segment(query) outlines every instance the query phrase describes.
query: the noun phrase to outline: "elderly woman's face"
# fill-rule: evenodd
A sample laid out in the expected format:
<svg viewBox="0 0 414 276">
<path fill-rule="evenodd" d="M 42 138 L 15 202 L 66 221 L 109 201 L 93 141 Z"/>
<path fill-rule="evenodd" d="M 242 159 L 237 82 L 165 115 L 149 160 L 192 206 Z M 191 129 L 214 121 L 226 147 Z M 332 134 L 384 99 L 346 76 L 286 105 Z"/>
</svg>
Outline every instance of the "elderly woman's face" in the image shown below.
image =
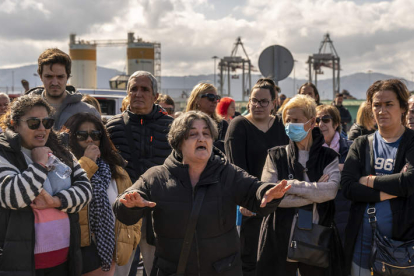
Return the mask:
<svg viewBox="0 0 414 276">
<path fill-rule="evenodd" d="M 298 108 L 293 108 L 286 110 L 285 124 L 286 123 L 303 123 L 304 125 L 304 130 L 307 131 L 313 128 L 314 127 L 312 119 L 306 117 L 304 112 L 302 109 Z M 309 135 L 311 132 L 308 133 L 308 134 Z"/>
<path fill-rule="evenodd" d="M 183 163 L 185 164 L 198 163 L 203 162 L 207 163 L 210 157 L 212 152 L 213 142 L 212 136 L 209 128 L 204 120 L 194 120 L 190 130 L 188 138 L 184 140 L 181 146 L 181 150 L 183 158 Z"/>
<path fill-rule="evenodd" d="M 28 149 L 32 149 L 37 147 L 41 147 L 45 146 L 49 136 L 50 132 L 50 128 L 48 129 L 45 128 L 44 124 L 46 124 L 43 119 L 48 118 L 48 113 L 45 107 L 40 106 L 36 106 L 31 109 L 23 116 L 21 118 L 18 122 L 14 122 L 14 126 L 15 132 L 19 133 L 21 138 L 21 142 L 22 146 Z M 29 128 L 28 123 L 32 123 L 27 121 L 31 119 L 42 119 L 42 122 L 40 123 L 38 128 L 34 129 Z"/>
<path fill-rule="evenodd" d="M 316 119 L 320 118 L 319 119 L 319 123 L 317 123 L 317 124 L 325 139 L 325 141 L 331 141 L 335 135 L 336 129 L 339 125 L 333 125 L 333 121 L 331 116 L 330 116 L 328 112 L 323 111 L 319 111 L 318 113 L 317 111 Z"/>
</svg>

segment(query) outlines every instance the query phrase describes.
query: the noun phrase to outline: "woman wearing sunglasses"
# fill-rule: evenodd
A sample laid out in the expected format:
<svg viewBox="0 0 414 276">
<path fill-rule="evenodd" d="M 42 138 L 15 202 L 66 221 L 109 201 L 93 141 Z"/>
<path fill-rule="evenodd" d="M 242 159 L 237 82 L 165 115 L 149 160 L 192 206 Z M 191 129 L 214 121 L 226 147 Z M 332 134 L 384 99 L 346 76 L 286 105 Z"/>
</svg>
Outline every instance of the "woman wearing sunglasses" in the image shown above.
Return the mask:
<svg viewBox="0 0 414 276">
<path fill-rule="evenodd" d="M 331 105 L 320 105 L 316 107 L 316 123 L 324 137 L 325 142 L 322 146 L 328 147 L 336 151 L 339 155 L 339 168 L 341 172 L 346 158 L 349 150 L 349 146 L 347 140 L 340 135 L 342 126 L 341 127 L 340 114 L 337 108 Z M 339 189 L 335 200 L 335 221 L 342 243 L 345 241 L 345 229 L 348 219 L 351 202 L 345 198 L 341 189 Z"/>
<path fill-rule="evenodd" d="M 340 135 L 341 131 L 341 123 L 340 115 L 338 109 L 333 106 L 329 105 L 320 105 L 316 107 L 316 123 L 324 137 L 325 141 L 324 146 L 329 147 L 333 149 L 340 155 L 339 162 L 341 172 L 349 149 L 348 142 Z"/>
<path fill-rule="evenodd" d="M 289 141 L 285 133 L 282 121 L 280 115 L 272 116 L 272 110 L 275 109 L 277 97 L 277 88 L 272 79 L 261 79 L 254 85 L 249 99 L 250 113 L 245 117 L 239 116 L 232 120 L 225 141 L 225 150 L 229 161 L 243 169 L 252 175 L 260 179 L 266 159 L 268 149 L 280 145 L 286 145 Z M 241 211 L 243 215 L 242 220 L 240 237 L 241 235 L 243 270 L 244 275 L 254 275 L 257 257 L 257 248 L 262 217 L 254 214 L 248 210 L 241 207 Z"/>
<path fill-rule="evenodd" d="M 52 129 L 54 121 L 51 117 L 53 108 L 41 97 L 29 96 L 21 96 L 12 103 L 11 110 L 3 117 L 2 126 L 5 132 L 0 135 L 0 275 L 67 275 L 76 276 L 80 275 L 81 265 L 80 239 L 78 213 L 92 198 L 91 185 L 84 170 L 80 166 L 73 156 L 60 142 L 57 135 Z M 53 167 L 48 165 L 50 153 L 56 156 L 70 172 L 69 176 L 62 176 L 58 178 Z"/>
<path fill-rule="evenodd" d="M 206 83 L 198 83 L 193 89 L 189 97 L 186 109 L 186 112 L 193 110 L 198 110 L 203 112 L 210 116 L 216 123 L 219 131 L 218 137 L 214 143 L 214 147 L 215 146 L 224 152 L 224 140 L 228 127 L 228 123 L 224 120 L 217 114 L 216 109 L 217 105 L 221 98 L 217 93 L 216 88 L 212 84 Z"/>
<path fill-rule="evenodd" d="M 319 129 L 315 128 L 316 104 L 311 97 L 303 95 L 297 95 L 288 102 L 283 111 L 282 117 L 285 125 L 285 131 L 291 140 L 287 146 L 280 146 L 270 149 L 264 167 L 262 175 L 262 181 L 278 182 L 283 179 L 288 179 L 287 183 L 292 186 L 280 203 L 276 211 L 263 219 L 258 253 L 259 252 L 256 275 L 271 275 L 296 276 L 298 269 L 301 276 L 337 275 L 341 275 L 340 266 L 329 260 L 327 269 L 321 265 L 316 266 L 315 259 L 304 260 L 293 256 L 288 258 L 289 247 L 296 248 L 296 243 L 291 242 L 299 220 L 307 222 L 305 228 L 312 228 L 314 224 L 330 227 L 334 219 L 334 199 L 339 188 L 340 176 L 337 153 L 333 150 L 323 146 L 324 138 Z M 331 260 L 338 260 L 338 255 L 334 249 L 341 246 L 339 242 L 329 244 L 329 248 Z M 298 242 L 298 250 L 302 250 L 302 245 Z M 297 215 L 302 213 L 307 215 Z"/>
<path fill-rule="evenodd" d="M 80 113 L 73 116 L 65 123 L 65 127 L 69 133 L 69 147 L 87 174 L 92 184 L 93 199 L 89 205 L 80 211 L 81 234 L 82 238 L 81 243 L 83 258 L 83 275 L 127 275 L 131 265 L 133 253 L 140 240 L 140 232 L 141 222 L 131 226 L 126 226 L 115 219 L 111 206 L 115 202 L 116 197 L 132 185 L 130 178 L 123 168 L 125 162 L 112 143 L 102 122 L 95 116 L 88 113 Z"/>
</svg>

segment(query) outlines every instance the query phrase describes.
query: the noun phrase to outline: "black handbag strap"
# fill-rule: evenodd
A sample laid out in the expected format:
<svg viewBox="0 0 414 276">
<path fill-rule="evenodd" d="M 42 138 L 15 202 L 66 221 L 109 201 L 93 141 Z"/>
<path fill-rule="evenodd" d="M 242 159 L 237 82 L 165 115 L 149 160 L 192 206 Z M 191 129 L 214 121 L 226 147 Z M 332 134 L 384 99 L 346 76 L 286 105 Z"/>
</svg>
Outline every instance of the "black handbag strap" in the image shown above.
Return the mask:
<svg viewBox="0 0 414 276">
<path fill-rule="evenodd" d="M 189 255 L 194 235 L 199 215 L 204 198 L 207 189 L 208 188 L 204 186 L 200 186 L 198 190 L 195 198 L 194 203 L 190 216 L 189 223 L 188 223 L 181 251 L 177 269 L 177 276 L 184 275 Z"/>
<path fill-rule="evenodd" d="M 366 144 L 365 153 L 365 166 L 366 174 L 369 175 L 371 174 L 371 160 L 370 149 L 373 142 L 374 134 L 370 134 L 372 135 L 368 135 Z M 367 210 L 367 214 L 369 215 L 369 219 L 368 219 L 371 226 L 372 232 L 372 239 L 374 239 L 374 235 L 376 230 L 377 224 L 375 203 L 369 203 L 369 206 Z"/>
</svg>

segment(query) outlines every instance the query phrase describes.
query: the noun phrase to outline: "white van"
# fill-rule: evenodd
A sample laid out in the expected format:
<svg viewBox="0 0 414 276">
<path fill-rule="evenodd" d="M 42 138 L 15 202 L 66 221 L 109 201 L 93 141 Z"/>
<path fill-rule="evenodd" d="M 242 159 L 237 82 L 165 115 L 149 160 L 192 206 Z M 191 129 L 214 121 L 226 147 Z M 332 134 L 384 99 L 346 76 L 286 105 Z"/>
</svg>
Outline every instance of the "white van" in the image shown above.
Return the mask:
<svg viewBox="0 0 414 276">
<path fill-rule="evenodd" d="M 102 117 L 108 119 L 113 116 L 121 113 L 122 101 L 127 95 L 126 91 L 118 90 L 90 89 L 78 89 L 77 91 L 83 94 L 88 94 L 93 97 L 97 99 L 100 104 L 101 109 L 102 113 Z"/>
</svg>

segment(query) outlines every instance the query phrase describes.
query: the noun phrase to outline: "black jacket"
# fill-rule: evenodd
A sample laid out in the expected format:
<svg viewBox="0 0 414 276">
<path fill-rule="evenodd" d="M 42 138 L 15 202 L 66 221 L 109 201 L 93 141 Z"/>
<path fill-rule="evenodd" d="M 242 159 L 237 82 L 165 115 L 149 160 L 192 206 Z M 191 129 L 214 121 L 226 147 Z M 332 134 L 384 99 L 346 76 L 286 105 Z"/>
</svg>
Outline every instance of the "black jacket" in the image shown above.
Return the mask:
<svg viewBox="0 0 414 276">
<path fill-rule="evenodd" d="M 30 206 L 16 210 L 0 208 L 0 276 L 35 276 L 34 250 L 35 242 L 34 216 L 32 208 Z M 80 230 L 78 213 L 68 213 L 70 224 L 70 243 L 68 260 L 69 276 L 80 276 L 82 267 L 82 257 L 80 247 Z M 7 133 L 0 135 L 0 155 L 5 158 L 22 172 L 28 168 L 21 149 L 19 136 L 10 137 Z M 37 169 L 42 170 L 46 173 L 46 169 L 36 163 Z M 2 196 L 3 191 L 0 190 Z"/>
<path fill-rule="evenodd" d="M 296 208 L 277 208 L 277 210 L 263 219 L 262 227 L 260 235 L 258 257 L 258 262 L 256 268 L 256 275 L 266 276 L 269 275 L 287 275 L 285 267 L 293 219 L 296 212 Z M 324 169 L 330 164 L 339 156 L 335 151 L 327 147 L 323 147 L 324 139 L 318 128 L 314 128 L 312 132 L 313 142 L 309 152 L 309 159 L 306 164 L 306 171 L 310 181 L 315 183 L 323 174 Z M 296 179 L 300 180 L 303 178 L 304 168 L 300 166 L 294 166 L 292 162 L 297 162 L 298 154 L 298 149 L 295 143 L 290 140 L 288 153 L 285 146 L 278 146 L 269 150 L 268 157 L 277 169 L 278 179 Z M 316 204 L 319 217 L 319 224 L 330 227 L 334 219 L 335 206 L 333 200 Z M 336 252 L 341 250 L 341 246 L 338 240 L 337 244 L 332 243 L 331 253 L 331 263 L 330 267 L 334 267 L 339 272 L 336 260 L 339 256 Z M 301 207 L 312 210 L 312 204 Z M 293 178 L 288 176 L 292 173 Z M 340 275 L 339 273 L 331 275 Z"/>
<path fill-rule="evenodd" d="M 350 140 L 354 140 L 358 137 L 364 135 L 370 134 L 375 132 L 375 128 L 374 130 L 369 130 L 367 129 L 363 126 L 359 125 L 356 123 L 354 123 L 348 133 L 348 139 Z"/>
<path fill-rule="evenodd" d="M 137 190 L 145 199 L 156 202 L 153 213 L 154 221 L 154 228 L 157 238 L 154 266 L 151 275 L 171 275 L 176 272 L 183 240 L 192 208 L 194 198 L 199 188 L 203 185 L 207 189 L 198 220 L 195 235 L 187 264 L 186 275 L 211 275 L 238 276 L 242 275 L 240 255 L 240 243 L 235 224 L 236 220 L 236 206 L 240 205 L 260 214 L 265 215 L 275 210 L 281 200 L 275 200 L 267 204 L 265 208 L 259 208 L 263 194 L 274 184 L 264 184 L 241 169 L 229 163 L 222 152 L 215 148 L 213 153 L 196 186 L 192 188 L 188 171 L 188 165 L 184 165 L 175 152 L 171 154 L 162 166 L 157 166 L 150 169 L 126 192 Z M 142 216 L 145 209 L 137 208 L 129 209 L 119 202 L 120 195 L 114 206 L 114 211 L 118 219 L 125 224 L 129 225 L 137 222 Z"/>
<path fill-rule="evenodd" d="M 367 175 L 365 165 L 367 136 L 363 136 L 356 139 L 352 145 L 349 151 L 342 174 L 341 184 L 344 196 L 353 201 L 346 231 L 345 253 L 347 268 L 349 274 L 355 244 L 366 206 L 370 202 L 374 203 L 380 201 L 380 191 L 399 197 L 390 200 L 390 203 L 393 216 L 392 231 L 392 238 L 398 240 L 405 241 L 414 239 L 414 215 L 413 217 L 414 203 L 414 131 L 407 128 L 403 136 L 398 148 L 394 165 L 394 170 L 393 174 L 376 177 L 374 183 L 374 188 L 369 188 L 358 183 L 360 177 Z M 371 174 L 375 176 L 375 169 L 373 165 L 374 159 L 372 145 L 370 145 L 370 154 L 369 158 L 371 165 Z M 406 172 L 400 173 L 406 164 Z"/>
<path fill-rule="evenodd" d="M 336 106 L 335 104 L 335 106 L 338 110 L 340 114 L 341 118 L 341 123 L 344 124 L 344 123 L 349 124 L 351 122 L 352 118 L 351 114 L 350 114 L 349 110 L 342 105 L 340 106 Z"/>
<path fill-rule="evenodd" d="M 106 125 L 112 141 L 124 159 L 128 161 L 126 169 L 133 183 L 147 170 L 154 166 L 163 164 L 165 160 L 171 152 L 171 148 L 167 140 L 167 135 L 171 124 L 173 120 L 159 105 L 154 104 L 153 109 L 149 114 L 143 115 L 139 115 L 132 113 L 129 109 L 123 113 L 116 115 L 110 119 Z M 125 112 L 127 115 L 127 123 L 131 125 L 132 134 L 128 132 L 125 124 L 124 117 Z M 133 138 L 135 144 L 132 150 L 130 146 L 127 135 Z M 137 164 L 134 164 L 135 159 Z"/>
<path fill-rule="evenodd" d="M 337 195 L 335 199 L 335 222 L 343 245 L 345 238 L 345 230 L 346 226 L 349 216 L 351 201 L 344 197 L 342 189 L 339 189 Z M 339 161 L 340 164 L 344 164 L 349 150 L 349 146 L 348 142 L 344 137 L 340 137 L 339 145 L 340 143 L 339 154 L 340 154 Z"/>
</svg>

